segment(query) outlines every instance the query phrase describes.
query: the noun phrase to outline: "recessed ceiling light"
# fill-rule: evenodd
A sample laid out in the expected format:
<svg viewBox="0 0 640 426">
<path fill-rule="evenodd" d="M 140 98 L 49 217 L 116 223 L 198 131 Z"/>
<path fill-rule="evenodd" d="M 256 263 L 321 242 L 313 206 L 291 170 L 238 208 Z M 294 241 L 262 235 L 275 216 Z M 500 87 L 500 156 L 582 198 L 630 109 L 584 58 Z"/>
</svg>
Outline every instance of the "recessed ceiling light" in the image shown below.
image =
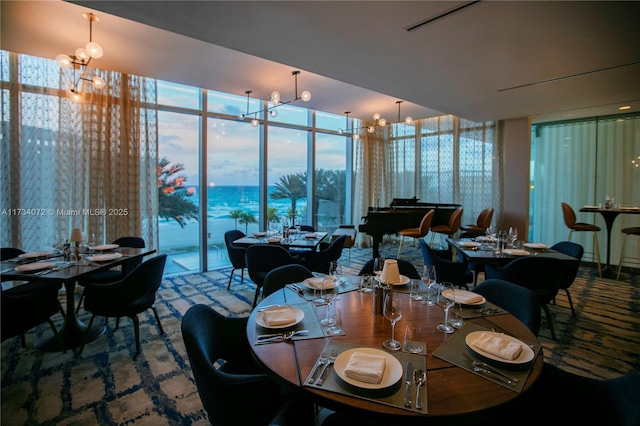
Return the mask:
<svg viewBox="0 0 640 426">
<path fill-rule="evenodd" d="M 625 105 L 627 106 L 623 106 L 619 107 L 619 110 L 627 110 L 631 109 L 631 106 Z"/>
</svg>

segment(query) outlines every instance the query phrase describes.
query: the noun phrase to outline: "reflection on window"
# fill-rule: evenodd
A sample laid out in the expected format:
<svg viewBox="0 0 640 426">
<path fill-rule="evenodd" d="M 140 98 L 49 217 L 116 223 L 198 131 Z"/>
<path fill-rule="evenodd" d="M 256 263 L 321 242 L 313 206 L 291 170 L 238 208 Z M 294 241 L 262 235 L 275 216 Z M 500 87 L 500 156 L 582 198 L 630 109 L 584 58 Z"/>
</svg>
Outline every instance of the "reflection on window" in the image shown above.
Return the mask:
<svg viewBox="0 0 640 426">
<path fill-rule="evenodd" d="M 200 109 L 200 89 L 190 86 L 158 80 L 157 83 L 157 92 L 158 104 L 183 108 Z"/>
<path fill-rule="evenodd" d="M 317 134 L 316 141 L 316 151 L 315 192 L 316 202 L 313 208 L 313 214 L 318 230 L 331 232 L 346 220 L 345 216 L 348 190 L 346 177 L 347 145 L 350 141 L 347 137 L 322 134 Z"/>
</svg>

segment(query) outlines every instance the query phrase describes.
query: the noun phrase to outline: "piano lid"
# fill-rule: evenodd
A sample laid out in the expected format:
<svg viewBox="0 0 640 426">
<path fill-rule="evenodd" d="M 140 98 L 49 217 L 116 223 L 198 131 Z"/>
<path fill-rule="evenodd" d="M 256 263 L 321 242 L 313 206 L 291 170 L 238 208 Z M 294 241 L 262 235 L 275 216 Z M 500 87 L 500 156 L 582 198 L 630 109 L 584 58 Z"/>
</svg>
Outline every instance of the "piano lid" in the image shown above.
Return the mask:
<svg viewBox="0 0 640 426">
<path fill-rule="evenodd" d="M 418 200 L 415 196 L 411 198 L 393 198 L 392 203 L 391 201 L 390 207 L 403 206 L 413 206 L 418 205 L 419 198 Z"/>
</svg>

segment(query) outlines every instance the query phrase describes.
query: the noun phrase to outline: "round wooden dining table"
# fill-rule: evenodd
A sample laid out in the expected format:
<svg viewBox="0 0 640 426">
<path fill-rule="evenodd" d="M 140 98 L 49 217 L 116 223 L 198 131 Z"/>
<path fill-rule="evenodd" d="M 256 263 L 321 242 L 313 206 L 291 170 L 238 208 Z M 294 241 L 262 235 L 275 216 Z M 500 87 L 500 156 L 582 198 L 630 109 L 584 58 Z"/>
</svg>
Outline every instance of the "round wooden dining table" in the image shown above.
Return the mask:
<svg viewBox="0 0 640 426">
<path fill-rule="evenodd" d="M 427 413 L 420 413 L 362 398 L 306 385 L 306 381 L 328 342 L 339 342 L 383 350 L 382 342 L 391 338 L 391 324 L 383 315 L 373 313 L 373 294 L 356 290 L 339 294 L 336 307 L 340 310 L 344 335 L 303 339 L 266 344 L 258 344 L 256 338 L 264 330 L 256 326 L 256 319 L 261 307 L 268 305 L 291 305 L 308 303 L 319 319 L 324 315 L 324 306 L 317 307 L 307 298 L 287 286 L 263 299 L 256 307 L 250 316 L 246 331 L 254 358 L 267 374 L 284 386 L 300 390 L 315 403 L 333 410 L 372 419 L 404 424 L 424 422 L 426 418 L 470 415 L 505 404 L 522 396 L 537 381 L 543 366 L 543 357 L 541 348 L 535 354 L 521 392 L 517 392 L 433 355 L 436 350 L 454 336 L 437 330 L 436 326 L 443 321 L 444 311 L 439 305 L 432 306 L 410 299 L 408 292 L 394 292 L 394 296 L 400 301 L 403 313 L 401 320 L 396 324 L 395 339 L 402 341 L 406 321 L 421 323 L 427 351 L 426 359 L 427 381 Z M 485 316 L 464 320 L 474 325 L 513 336 L 527 343 L 533 343 L 540 348 L 537 338 L 524 324 L 511 314 Z"/>
</svg>

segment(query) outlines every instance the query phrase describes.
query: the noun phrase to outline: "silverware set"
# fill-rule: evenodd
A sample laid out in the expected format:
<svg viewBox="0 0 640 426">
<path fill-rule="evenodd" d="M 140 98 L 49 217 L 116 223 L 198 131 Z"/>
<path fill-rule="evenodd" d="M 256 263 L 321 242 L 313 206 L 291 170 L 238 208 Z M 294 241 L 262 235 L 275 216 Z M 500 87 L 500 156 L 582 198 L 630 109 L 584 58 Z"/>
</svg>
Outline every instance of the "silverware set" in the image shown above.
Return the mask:
<svg viewBox="0 0 640 426">
<path fill-rule="evenodd" d="M 317 363 L 311 375 L 308 380 L 308 383 L 312 384 L 314 383 L 318 386 L 322 386 L 331 367 L 334 363 L 336 359 L 338 354 L 337 350 L 332 350 L 330 355 L 327 354 L 327 352 L 323 352 L 319 358 Z M 321 372 L 319 377 L 316 379 L 319 372 Z"/>
<path fill-rule="evenodd" d="M 262 335 L 257 336 L 257 342 L 258 344 L 278 342 L 291 340 L 295 335 L 304 334 L 308 333 L 310 330 L 294 330 L 283 333 Z"/>
<path fill-rule="evenodd" d="M 425 371 L 421 369 L 413 369 L 412 363 L 408 362 L 406 367 L 405 376 L 405 393 L 404 404 L 407 408 L 412 406 L 411 396 L 412 394 L 411 388 L 414 383 L 417 387 L 416 394 L 416 408 L 421 410 L 424 406 L 421 396 L 421 387 L 426 384 L 427 377 Z"/>
<path fill-rule="evenodd" d="M 516 386 L 519 381 L 517 378 L 510 376 L 496 368 L 484 362 L 479 361 L 474 359 L 466 353 L 463 353 L 464 356 L 471 364 L 473 371 L 487 375 L 496 379 L 502 382 L 512 386 Z"/>
</svg>

